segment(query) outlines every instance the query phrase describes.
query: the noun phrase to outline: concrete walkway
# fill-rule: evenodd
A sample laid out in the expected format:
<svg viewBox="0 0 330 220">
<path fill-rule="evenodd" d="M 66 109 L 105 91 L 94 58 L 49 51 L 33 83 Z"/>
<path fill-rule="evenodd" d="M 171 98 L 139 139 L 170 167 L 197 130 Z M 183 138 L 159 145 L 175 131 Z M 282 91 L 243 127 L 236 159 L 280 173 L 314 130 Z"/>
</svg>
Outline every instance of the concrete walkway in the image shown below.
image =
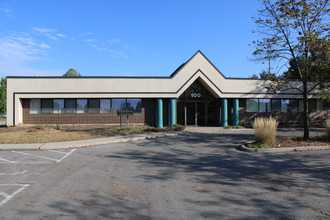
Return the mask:
<svg viewBox="0 0 330 220">
<path fill-rule="evenodd" d="M 161 137 L 173 136 L 184 133 L 182 132 L 160 132 L 156 133 L 148 133 L 132 135 L 111 137 L 105 138 L 91 139 L 75 141 L 61 142 L 46 143 L 24 144 L 0 144 L 0 150 L 42 150 L 63 149 L 78 148 L 90 146 L 109 144 L 129 142 Z"/>
</svg>

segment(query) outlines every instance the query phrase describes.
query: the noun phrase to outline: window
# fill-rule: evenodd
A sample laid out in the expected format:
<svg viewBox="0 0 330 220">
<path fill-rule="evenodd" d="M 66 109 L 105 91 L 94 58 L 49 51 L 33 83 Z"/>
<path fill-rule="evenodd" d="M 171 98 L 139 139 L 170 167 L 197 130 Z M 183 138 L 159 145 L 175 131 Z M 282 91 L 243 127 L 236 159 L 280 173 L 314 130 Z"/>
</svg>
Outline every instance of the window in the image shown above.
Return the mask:
<svg viewBox="0 0 330 220">
<path fill-rule="evenodd" d="M 141 113 L 141 99 L 127 99 L 127 109 L 136 113 Z"/>
<path fill-rule="evenodd" d="M 247 99 L 246 102 L 246 112 L 258 112 L 258 99 Z"/>
<path fill-rule="evenodd" d="M 299 112 L 304 112 L 303 100 L 300 99 L 299 102 Z"/>
<path fill-rule="evenodd" d="M 324 106 L 323 102 L 320 100 L 316 100 L 316 111 L 323 111 L 324 107 L 323 109 Z"/>
<path fill-rule="evenodd" d="M 100 99 L 100 113 L 110 113 L 111 111 L 111 107 L 110 103 L 111 103 L 110 101 L 112 100 L 108 99 Z"/>
<path fill-rule="evenodd" d="M 259 112 L 270 112 L 271 110 L 271 100 L 269 99 L 259 99 Z"/>
<path fill-rule="evenodd" d="M 41 112 L 41 104 L 40 99 L 30 99 L 30 111 L 29 109 L 30 114 L 40 114 Z"/>
<path fill-rule="evenodd" d="M 289 108 L 290 100 L 286 99 L 282 99 L 281 102 L 281 112 L 288 112 Z"/>
<path fill-rule="evenodd" d="M 280 112 L 281 110 L 281 100 L 279 99 L 272 99 L 271 104 L 272 102 L 271 108 L 272 106 L 272 112 Z"/>
<path fill-rule="evenodd" d="M 41 99 L 41 113 L 48 114 L 52 113 L 53 105 L 53 100 L 51 99 Z"/>
<path fill-rule="evenodd" d="M 64 99 L 53 99 L 53 113 L 56 114 L 60 114 L 64 113 Z"/>
<path fill-rule="evenodd" d="M 328 102 L 324 101 L 323 104 L 323 111 L 330 111 L 330 102 Z"/>
<path fill-rule="evenodd" d="M 99 113 L 100 107 L 100 99 L 88 99 L 88 113 Z"/>
<path fill-rule="evenodd" d="M 65 99 L 65 113 L 75 113 L 76 111 L 76 99 Z"/>
<path fill-rule="evenodd" d="M 112 108 L 118 111 L 121 111 L 126 110 L 126 99 L 112 99 Z"/>
<path fill-rule="evenodd" d="M 76 113 L 80 113 L 79 114 L 83 113 L 87 113 L 87 99 L 77 99 Z"/>
<path fill-rule="evenodd" d="M 295 99 L 291 100 L 290 99 L 289 107 L 289 111 L 294 112 L 299 112 L 299 100 Z"/>
<path fill-rule="evenodd" d="M 316 110 L 316 99 L 309 99 L 308 102 L 308 106 L 309 112 L 315 112 Z"/>
</svg>

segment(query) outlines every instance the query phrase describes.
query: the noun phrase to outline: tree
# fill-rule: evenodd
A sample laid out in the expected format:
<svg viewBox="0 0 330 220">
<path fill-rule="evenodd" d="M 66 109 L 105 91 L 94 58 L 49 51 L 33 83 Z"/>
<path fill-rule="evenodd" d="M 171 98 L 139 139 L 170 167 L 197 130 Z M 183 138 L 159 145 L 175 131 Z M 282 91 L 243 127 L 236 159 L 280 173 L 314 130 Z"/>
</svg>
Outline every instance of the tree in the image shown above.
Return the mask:
<svg viewBox="0 0 330 220">
<path fill-rule="evenodd" d="M 295 90 L 301 94 L 303 98 L 304 116 L 304 139 L 309 139 L 309 119 L 308 96 L 318 90 L 322 92 L 327 88 L 330 79 L 330 75 L 326 68 L 321 71 L 313 71 L 313 68 L 325 65 L 325 60 L 329 61 L 329 25 L 327 21 L 329 14 L 329 0 L 261 0 L 262 4 L 262 8 L 259 12 L 258 17 L 254 18 L 258 28 L 256 32 L 260 34 L 261 39 L 253 42 L 256 48 L 253 54 L 260 60 L 282 60 L 291 61 L 290 65 L 294 70 L 294 74 L 284 75 L 276 77 L 270 84 L 268 89 L 275 92 L 289 90 Z"/>
<path fill-rule="evenodd" d="M 81 77 L 81 74 L 75 69 L 71 68 L 62 76 L 67 77 Z"/>
<path fill-rule="evenodd" d="M 256 79 L 271 80 L 272 80 L 277 76 L 274 73 L 268 72 L 264 70 L 263 69 L 261 73 L 259 73 L 259 76 L 255 74 L 254 74 L 249 78 Z"/>
<path fill-rule="evenodd" d="M 3 115 L 1 114 L 6 114 L 6 92 L 7 88 L 6 83 L 6 78 L 1 78 L 0 85 L 0 114 Z"/>
</svg>

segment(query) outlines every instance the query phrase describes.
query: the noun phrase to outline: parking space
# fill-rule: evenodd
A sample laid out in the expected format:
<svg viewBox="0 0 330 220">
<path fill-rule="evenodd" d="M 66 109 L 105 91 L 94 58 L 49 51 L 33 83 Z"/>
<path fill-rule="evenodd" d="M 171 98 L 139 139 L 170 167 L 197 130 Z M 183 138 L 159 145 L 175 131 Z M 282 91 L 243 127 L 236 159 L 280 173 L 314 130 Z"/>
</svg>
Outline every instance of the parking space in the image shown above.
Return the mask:
<svg viewBox="0 0 330 220">
<path fill-rule="evenodd" d="M 21 192 L 31 184 L 0 184 L 0 207 L 13 198 Z"/>
<path fill-rule="evenodd" d="M 236 131 L 223 133 L 199 133 L 195 132 L 173 137 L 144 140 L 144 141 L 98 146 L 76 150 L 34 151 L 16 151 L 0 152 L 1 163 L 0 168 L 0 211 L 2 219 L 14 219 L 18 218 L 31 219 L 173 219 L 220 219 L 224 218 L 239 219 L 243 216 L 247 219 L 326 219 L 330 216 L 329 183 L 330 156 L 327 151 L 318 151 L 279 153 L 249 153 L 236 150 L 235 146 L 253 138 L 249 131 L 239 133 Z"/>
<path fill-rule="evenodd" d="M 75 149 L 71 149 L 69 150 L 59 150 L 37 151 L 0 151 L 0 207 L 14 198 L 22 192 L 31 185 L 26 183 L 31 176 L 40 175 L 37 171 L 36 172 L 38 164 L 55 164 L 59 163 L 65 159 L 75 151 Z"/>
<path fill-rule="evenodd" d="M 73 152 L 75 151 L 75 149 L 72 149 L 68 150 L 60 150 L 38 151 L 1 151 L 0 154 L 0 163 L 58 163 L 62 161 L 66 158 Z"/>
</svg>

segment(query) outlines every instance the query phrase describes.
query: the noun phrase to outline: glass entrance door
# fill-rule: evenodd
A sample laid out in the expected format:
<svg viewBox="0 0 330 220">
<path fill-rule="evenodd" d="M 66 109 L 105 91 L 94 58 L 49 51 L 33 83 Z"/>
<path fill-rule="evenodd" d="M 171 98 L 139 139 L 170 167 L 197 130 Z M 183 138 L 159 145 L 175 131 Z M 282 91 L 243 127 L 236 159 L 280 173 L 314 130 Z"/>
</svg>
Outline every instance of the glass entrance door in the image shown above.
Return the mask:
<svg viewBox="0 0 330 220">
<path fill-rule="evenodd" d="M 208 106 L 206 102 L 194 102 L 190 101 L 184 103 L 184 108 L 185 108 L 183 112 L 184 114 L 184 118 L 186 119 L 184 124 L 187 125 L 203 126 L 208 124 L 207 119 L 208 118 L 207 113 L 208 112 L 207 109 Z"/>
<path fill-rule="evenodd" d="M 194 102 L 186 102 L 186 112 L 185 110 L 186 116 L 185 115 L 186 120 L 186 125 L 197 125 L 196 116 L 196 103 Z"/>
<path fill-rule="evenodd" d="M 214 111 L 215 107 L 215 97 L 204 87 L 202 83 L 197 80 L 190 85 L 187 89 L 178 99 L 177 109 L 178 123 L 185 125 L 203 126 L 208 125 L 215 125 L 215 115 Z"/>
</svg>

